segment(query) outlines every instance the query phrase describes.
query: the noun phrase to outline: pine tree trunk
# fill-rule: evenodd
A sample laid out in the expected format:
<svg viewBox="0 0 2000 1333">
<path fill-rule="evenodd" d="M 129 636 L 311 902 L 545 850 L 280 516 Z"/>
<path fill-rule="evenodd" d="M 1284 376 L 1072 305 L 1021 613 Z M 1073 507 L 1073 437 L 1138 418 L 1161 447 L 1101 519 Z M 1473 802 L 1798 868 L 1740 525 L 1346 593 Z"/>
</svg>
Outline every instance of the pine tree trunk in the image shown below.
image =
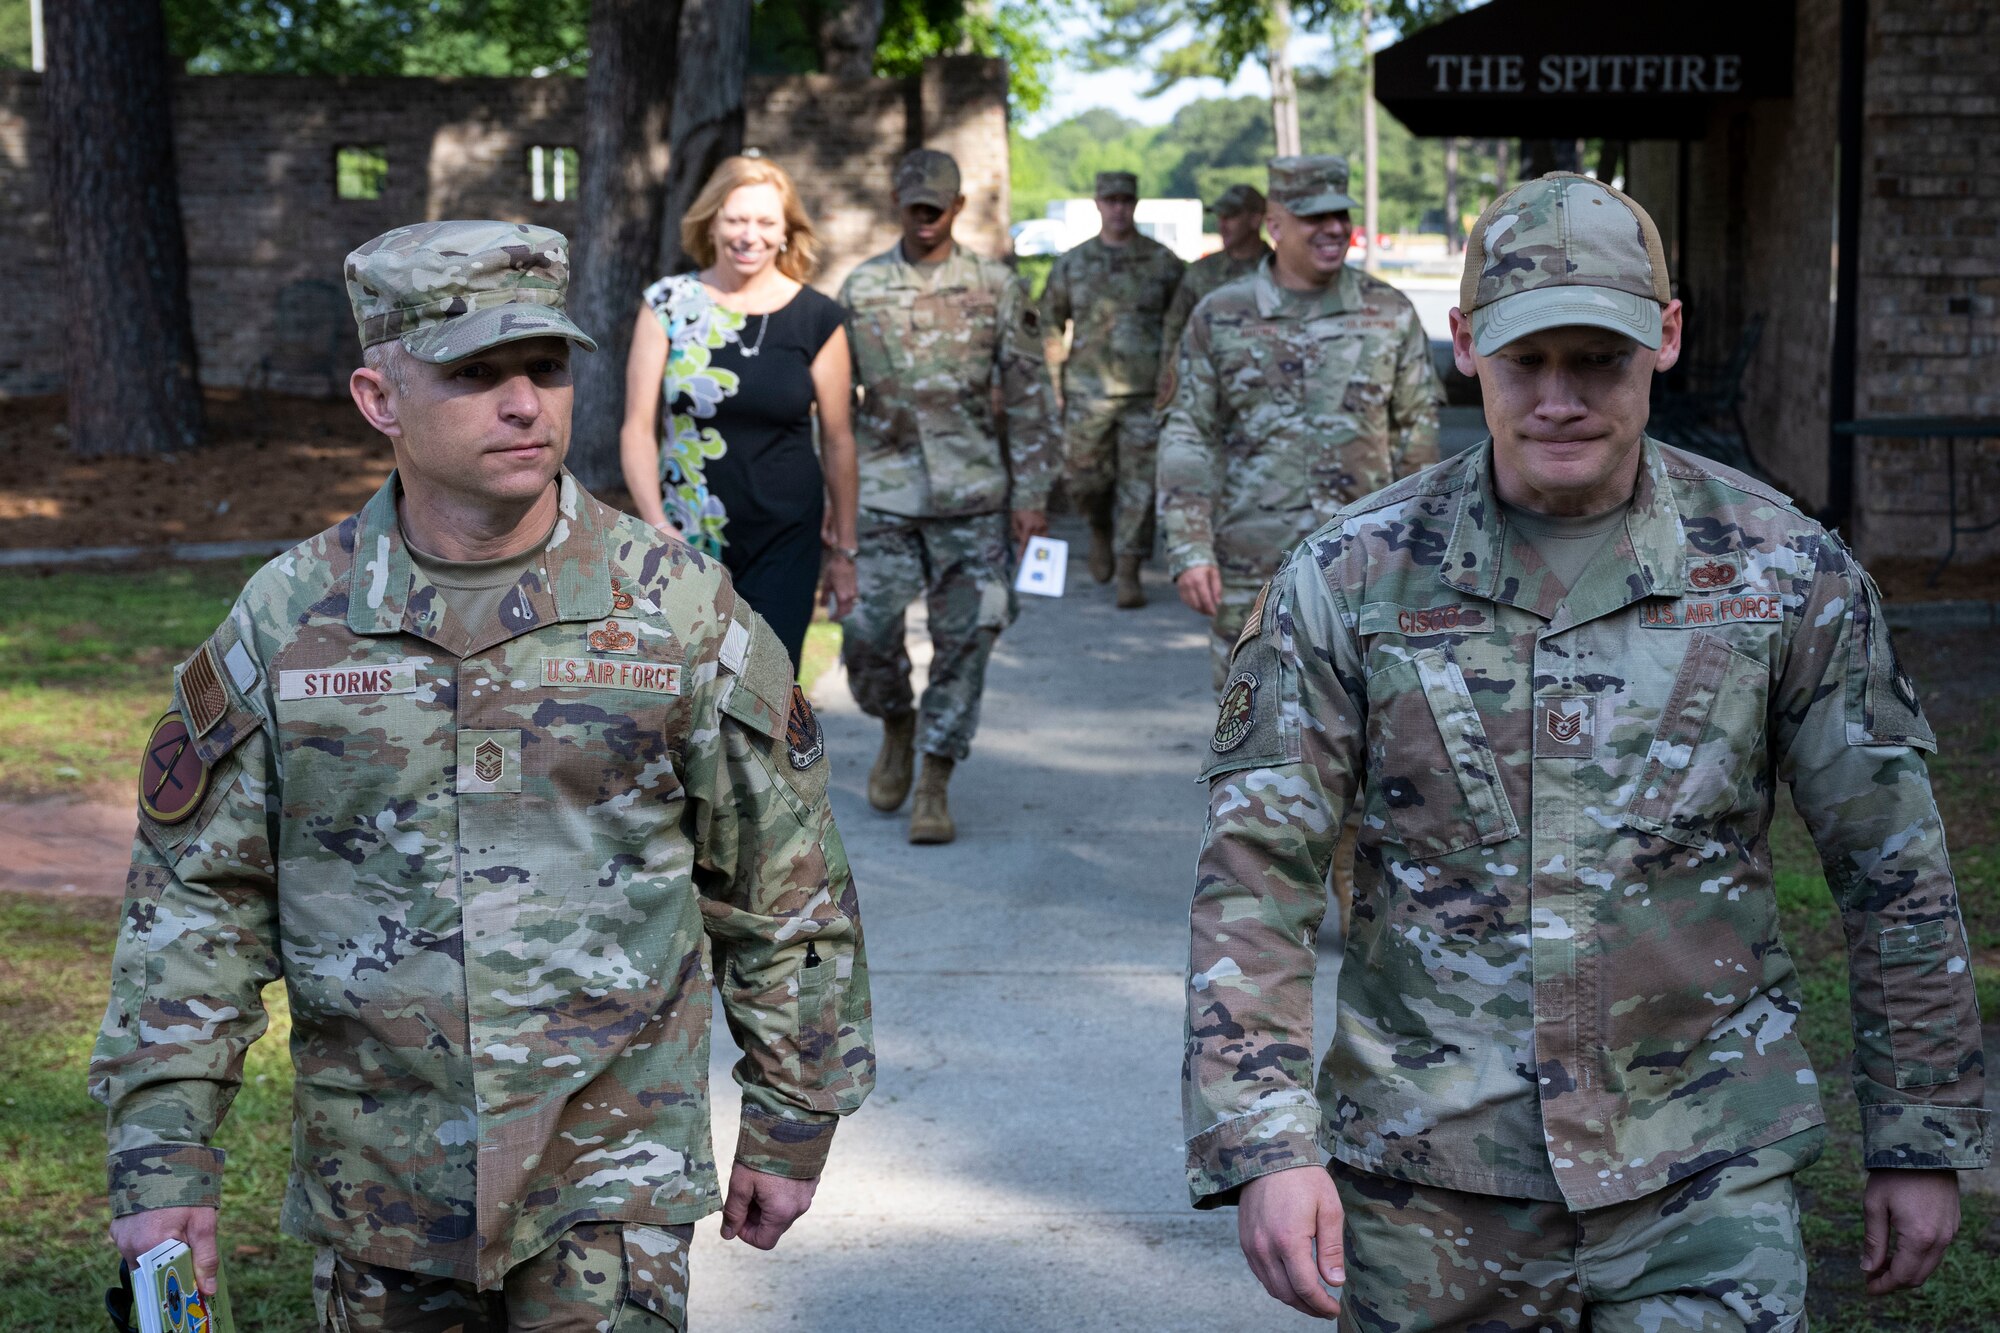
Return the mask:
<svg viewBox="0 0 2000 1333">
<path fill-rule="evenodd" d="M 1292 33 L 1291 0 L 1272 0 L 1266 60 L 1272 89 L 1272 107 L 1276 156 L 1296 155 L 1302 152 L 1297 90 L 1294 69 L 1289 56 L 1289 43 Z"/>
<path fill-rule="evenodd" d="M 203 437 L 203 410 L 187 284 L 187 262 L 172 133 L 172 101 L 161 0 L 66 0 L 48 6 L 45 18 L 48 67 L 43 88 L 51 148 L 51 196 L 67 317 L 58 321 L 64 343 L 70 448 L 81 456 L 156 454 L 196 447 Z"/>
<path fill-rule="evenodd" d="M 656 276 L 667 175 L 670 118 L 678 65 L 681 0 L 592 0 L 584 134 L 581 149 L 581 218 L 569 308 L 575 321 L 598 342 L 599 352 L 575 357 L 575 405 L 570 466 L 587 488 L 607 488 L 620 482 L 618 437 L 623 408 L 623 381 L 632 325 L 644 287 Z"/>
<path fill-rule="evenodd" d="M 865 79 L 872 76 L 874 58 L 884 17 L 884 0 L 827 0 L 816 29 L 820 72 L 845 80 Z"/>
<path fill-rule="evenodd" d="M 668 274 L 685 268 L 691 262 L 680 245 L 680 221 L 719 163 L 742 150 L 745 122 L 744 83 L 748 57 L 751 0 L 684 0 L 680 32 L 681 49 L 689 53 L 691 65 L 699 61 L 700 77 L 677 78 L 671 118 L 671 139 L 665 202 L 661 224 L 659 272 Z"/>
</svg>

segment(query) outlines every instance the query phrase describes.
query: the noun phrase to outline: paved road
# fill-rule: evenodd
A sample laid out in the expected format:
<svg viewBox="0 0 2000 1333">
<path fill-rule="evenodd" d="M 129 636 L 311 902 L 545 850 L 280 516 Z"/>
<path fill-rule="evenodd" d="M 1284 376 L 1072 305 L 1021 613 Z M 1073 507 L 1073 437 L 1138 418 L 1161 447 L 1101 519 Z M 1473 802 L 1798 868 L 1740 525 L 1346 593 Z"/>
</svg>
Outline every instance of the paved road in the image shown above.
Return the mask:
<svg viewBox="0 0 2000 1333">
<path fill-rule="evenodd" d="M 1155 571 L 1146 610 L 1121 613 L 1073 560 L 1067 599 L 1030 599 L 993 658 L 981 735 L 952 788 L 960 839 L 948 848 L 910 848 L 902 819 L 871 811 L 862 792 L 879 733 L 853 706 L 837 670 L 815 692 L 834 762 L 833 802 L 858 880 L 873 978 L 881 1077 L 874 1096 L 841 1130 L 814 1209 L 773 1254 L 721 1243 L 712 1218 L 697 1230 L 690 1323 L 698 1330 L 926 1333 L 930 1330 L 1225 1330 L 1321 1327 L 1264 1297 L 1236 1252 L 1234 1211 L 1194 1214 L 1183 1187 L 1178 1092 L 1187 909 L 1205 796 L 1193 779 L 1213 724 L 1204 629 Z M 725 1158 L 734 1139 L 733 1049 L 718 1025 L 716 1145 Z"/>
</svg>

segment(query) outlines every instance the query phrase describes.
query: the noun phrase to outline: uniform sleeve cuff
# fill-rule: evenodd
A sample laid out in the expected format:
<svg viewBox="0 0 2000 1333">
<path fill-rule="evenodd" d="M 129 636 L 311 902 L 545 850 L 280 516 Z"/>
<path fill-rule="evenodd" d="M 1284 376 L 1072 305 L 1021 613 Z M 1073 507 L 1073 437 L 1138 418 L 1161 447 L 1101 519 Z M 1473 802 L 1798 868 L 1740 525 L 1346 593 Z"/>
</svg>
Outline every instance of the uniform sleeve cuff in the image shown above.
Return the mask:
<svg viewBox="0 0 2000 1333">
<path fill-rule="evenodd" d="M 1862 1107 L 1864 1162 L 1866 1169 L 1939 1169 L 1968 1170 L 1984 1168 L 1992 1159 L 1992 1112 L 1981 1108 L 1939 1106 L 1916 1103 L 1867 1105 Z"/>
<path fill-rule="evenodd" d="M 196 1144 L 164 1143 L 115 1152 L 108 1157 L 108 1192 L 113 1217 L 167 1207 L 219 1207 L 222 1170 L 227 1155 L 221 1150 Z"/>
<path fill-rule="evenodd" d="M 1048 498 L 1052 485 L 1038 489 L 1032 489 L 1022 486 L 1017 481 L 1009 504 L 1012 509 L 1020 511 L 1043 511 L 1047 510 Z"/>
<path fill-rule="evenodd" d="M 1188 1141 L 1186 1164 L 1192 1205 L 1199 1210 L 1234 1205 L 1242 1186 L 1254 1178 L 1301 1166 L 1319 1167 L 1322 1159 L 1317 1147 L 1317 1107 L 1283 1106 L 1227 1120 Z"/>
<path fill-rule="evenodd" d="M 1168 551 L 1168 569 L 1170 580 L 1176 580 L 1189 569 L 1204 565 L 1214 566 L 1218 562 L 1211 551 L 1190 549 Z"/>
<path fill-rule="evenodd" d="M 834 1118 L 800 1120 L 775 1116 L 747 1102 L 743 1105 L 735 1163 L 768 1174 L 803 1180 L 817 1179 L 823 1172 L 838 1121 Z"/>
</svg>

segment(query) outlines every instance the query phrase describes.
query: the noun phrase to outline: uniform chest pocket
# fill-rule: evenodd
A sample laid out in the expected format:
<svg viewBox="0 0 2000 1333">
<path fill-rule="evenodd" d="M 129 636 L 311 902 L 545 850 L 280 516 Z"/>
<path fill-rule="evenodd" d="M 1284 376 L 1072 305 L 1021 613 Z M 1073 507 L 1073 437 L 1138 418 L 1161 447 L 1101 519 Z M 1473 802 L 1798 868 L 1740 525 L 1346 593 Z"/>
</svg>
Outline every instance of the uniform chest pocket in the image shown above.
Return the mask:
<svg viewBox="0 0 2000 1333">
<path fill-rule="evenodd" d="M 1369 677 L 1370 804 L 1379 809 L 1397 840 L 1414 859 L 1441 857 L 1469 847 L 1503 842 L 1518 835 L 1518 826 L 1498 771 L 1498 762 L 1460 668 L 1444 648 L 1425 648 Z"/>
<path fill-rule="evenodd" d="M 1668 696 L 1625 815 L 1628 824 L 1686 846 L 1701 847 L 1710 840 L 1714 825 L 1740 811 L 1761 810 L 1767 795 L 1765 732 L 1770 671 L 1764 663 L 1735 649 L 1721 636 L 1703 631 L 1693 635 Z"/>
</svg>

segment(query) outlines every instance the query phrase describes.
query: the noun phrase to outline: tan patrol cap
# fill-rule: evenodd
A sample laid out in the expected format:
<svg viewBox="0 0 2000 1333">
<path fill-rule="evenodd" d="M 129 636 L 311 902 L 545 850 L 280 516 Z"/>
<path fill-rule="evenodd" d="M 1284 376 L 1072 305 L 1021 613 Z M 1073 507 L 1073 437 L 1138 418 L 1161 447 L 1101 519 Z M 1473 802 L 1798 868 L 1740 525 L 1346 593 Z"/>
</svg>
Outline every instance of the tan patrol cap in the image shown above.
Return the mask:
<svg viewBox="0 0 2000 1333">
<path fill-rule="evenodd" d="M 919 148 L 906 154 L 899 163 L 894 176 L 895 195 L 900 206 L 925 205 L 949 211 L 961 192 L 961 178 L 957 162 L 949 155 L 939 150 Z"/>
<path fill-rule="evenodd" d="M 597 345 L 564 312 L 569 270 L 568 243 L 561 233 L 545 227 L 498 221 L 436 221 L 396 228 L 365 243 L 347 256 L 343 272 L 363 349 L 397 339 L 411 355 L 435 365 L 458 360 L 503 343 L 539 337 L 562 337 L 594 352 Z"/>
<path fill-rule="evenodd" d="M 1095 196 L 1103 198 L 1121 197 L 1139 198 L 1138 178 L 1134 172 L 1119 170 L 1096 172 L 1095 181 Z"/>
<path fill-rule="evenodd" d="M 1522 184 L 1499 197 L 1480 215 L 1468 238 L 1459 307 L 1470 321 L 1475 352 L 1488 356 L 1518 337 L 1556 327 L 1586 324 L 1624 334 L 1652 349 L 1661 345 L 1663 308 L 1672 299 L 1664 253 L 1656 225 L 1642 206 L 1615 188 L 1578 173 L 1555 172 Z"/>
<path fill-rule="evenodd" d="M 1338 155 L 1295 155 L 1270 159 L 1267 165 L 1270 200 L 1297 216 L 1307 217 L 1353 209 L 1360 206 L 1348 195 L 1349 169 L 1347 159 Z"/>
<path fill-rule="evenodd" d="M 1215 199 L 1210 208 L 1213 213 L 1224 216 L 1255 212 L 1261 213 L 1267 210 L 1265 196 L 1251 185 L 1240 183 L 1231 186 Z"/>
</svg>

